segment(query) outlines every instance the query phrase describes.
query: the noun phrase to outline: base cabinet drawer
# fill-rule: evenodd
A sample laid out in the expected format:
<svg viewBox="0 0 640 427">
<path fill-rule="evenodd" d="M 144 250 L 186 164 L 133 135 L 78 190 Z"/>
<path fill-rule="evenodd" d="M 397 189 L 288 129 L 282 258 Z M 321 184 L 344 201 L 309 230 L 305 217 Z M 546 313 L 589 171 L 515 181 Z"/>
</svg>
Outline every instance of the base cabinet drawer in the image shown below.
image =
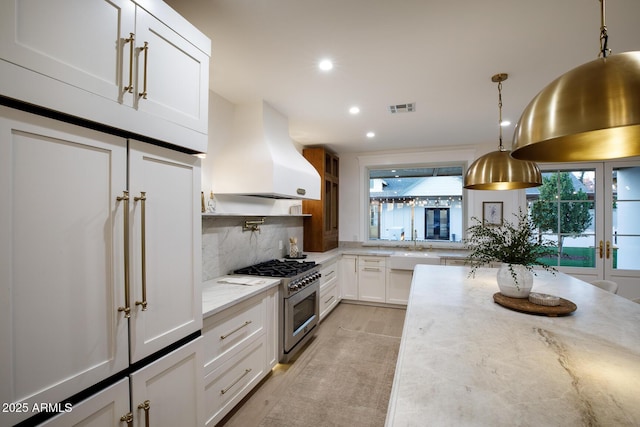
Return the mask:
<svg viewBox="0 0 640 427">
<path fill-rule="evenodd" d="M 237 358 L 230 359 L 217 369 L 205 376 L 205 389 L 206 427 L 214 426 L 243 398 L 253 389 L 265 375 L 265 363 L 266 353 L 265 338 L 252 342 Z"/>
<path fill-rule="evenodd" d="M 205 354 L 205 374 L 209 373 L 226 358 L 231 356 L 242 346 L 251 340 L 264 333 L 265 313 L 265 300 L 259 296 L 248 300 L 228 310 L 204 320 L 203 331 Z"/>
<path fill-rule="evenodd" d="M 320 320 L 322 321 L 331 311 L 338 303 L 338 288 L 335 282 L 333 284 L 326 287 L 320 290 Z"/>
</svg>

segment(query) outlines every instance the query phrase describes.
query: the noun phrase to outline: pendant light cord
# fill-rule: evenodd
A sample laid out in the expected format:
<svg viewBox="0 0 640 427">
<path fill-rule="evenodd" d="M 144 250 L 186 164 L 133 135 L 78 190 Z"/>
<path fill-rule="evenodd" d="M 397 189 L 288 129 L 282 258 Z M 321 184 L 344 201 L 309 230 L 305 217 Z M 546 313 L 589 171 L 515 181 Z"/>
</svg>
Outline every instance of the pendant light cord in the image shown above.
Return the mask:
<svg viewBox="0 0 640 427">
<path fill-rule="evenodd" d="M 600 0 L 601 6 L 601 18 L 600 41 L 600 49 L 598 57 L 606 58 L 612 51 L 608 48 L 608 38 L 607 29 L 605 21 L 605 0 Z"/>
<path fill-rule="evenodd" d="M 502 126 L 502 98 L 501 94 L 502 86 L 502 80 L 498 80 L 498 96 L 499 118 L 499 150 L 501 151 L 505 151 L 505 149 L 503 145 Z"/>
</svg>

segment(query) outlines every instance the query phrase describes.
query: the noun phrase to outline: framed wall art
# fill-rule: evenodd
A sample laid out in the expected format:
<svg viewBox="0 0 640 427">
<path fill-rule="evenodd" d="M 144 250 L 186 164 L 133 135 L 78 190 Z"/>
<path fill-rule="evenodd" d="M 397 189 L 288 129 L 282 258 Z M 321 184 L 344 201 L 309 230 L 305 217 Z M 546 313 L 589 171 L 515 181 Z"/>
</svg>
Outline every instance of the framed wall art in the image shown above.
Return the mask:
<svg viewBox="0 0 640 427">
<path fill-rule="evenodd" d="M 490 226 L 498 226 L 502 225 L 503 221 L 503 202 L 483 202 L 483 224 Z"/>
</svg>

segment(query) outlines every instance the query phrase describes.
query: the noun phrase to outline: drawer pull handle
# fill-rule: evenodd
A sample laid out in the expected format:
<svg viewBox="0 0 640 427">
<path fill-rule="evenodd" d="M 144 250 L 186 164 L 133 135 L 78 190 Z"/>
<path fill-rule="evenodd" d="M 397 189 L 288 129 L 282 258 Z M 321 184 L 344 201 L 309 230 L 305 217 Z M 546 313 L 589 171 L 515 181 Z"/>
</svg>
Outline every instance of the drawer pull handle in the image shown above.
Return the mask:
<svg viewBox="0 0 640 427">
<path fill-rule="evenodd" d="M 329 299 L 324 302 L 326 304 L 328 303 L 336 297 L 332 295 Z"/>
<path fill-rule="evenodd" d="M 325 277 L 327 277 L 327 278 L 332 275 L 335 275 L 335 270 L 331 270 L 333 271 L 328 272 Z"/>
<path fill-rule="evenodd" d="M 224 340 L 225 339 L 231 335 L 237 332 L 243 328 L 251 324 L 253 322 L 250 320 L 248 321 L 247 321 L 243 324 L 232 331 L 224 335 L 222 335 L 221 334 L 220 339 Z"/>
<path fill-rule="evenodd" d="M 234 386 L 240 381 L 253 370 L 249 368 L 244 370 L 246 371 L 239 377 L 230 385 L 226 388 L 220 391 L 221 396 L 222 395 L 226 393 Z"/>
<path fill-rule="evenodd" d="M 377 268 L 371 267 L 364 267 L 363 269 L 366 271 L 380 271 L 380 269 L 376 267 Z"/>
</svg>

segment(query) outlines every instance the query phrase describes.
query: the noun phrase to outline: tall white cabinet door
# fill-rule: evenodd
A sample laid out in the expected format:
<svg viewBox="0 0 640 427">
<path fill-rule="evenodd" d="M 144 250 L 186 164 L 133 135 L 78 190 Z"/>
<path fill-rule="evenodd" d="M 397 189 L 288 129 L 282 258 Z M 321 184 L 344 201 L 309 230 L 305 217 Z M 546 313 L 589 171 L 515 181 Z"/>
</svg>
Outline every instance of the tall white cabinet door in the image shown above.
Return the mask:
<svg viewBox="0 0 640 427">
<path fill-rule="evenodd" d="M 131 140 L 129 146 L 130 246 L 131 311 L 130 334 L 130 347 L 131 361 L 135 362 L 202 328 L 201 281 L 201 220 L 200 197 L 200 160 L 194 156 Z"/>
<path fill-rule="evenodd" d="M 127 321 L 117 309 L 124 304 L 124 207 L 116 199 L 126 187 L 126 141 L 122 139 L 0 106 L 0 255 L 0 402 L 24 402 L 29 403 L 58 402 L 127 367 Z M 2 413 L 12 424 L 33 414 Z"/>
<path fill-rule="evenodd" d="M 200 50 L 168 26 L 138 7 L 136 16 L 138 73 L 137 80 L 137 109 L 202 133 L 207 133 L 208 125 L 208 96 L 209 58 L 207 54 Z"/>
<path fill-rule="evenodd" d="M 340 260 L 339 273 L 340 280 L 339 281 L 339 285 L 341 289 L 342 298 L 356 300 L 358 299 L 358 257 L 354 255 L 342 255 Z"/>
<path fill-rule="evenodd" d="M 173 427 L 177 426 L 194 427 L 204 426 L 204 384 L 202 336 L 137 371 L 131 375 L 131 412 L 133 413 L 134 427 L 152 426 L 157 427 Z"/>
<path fill-rule="evenodd" d="M 129 49 L 123 42 L 135 29 L 135 5 L 129 0 L 13 0 L 2 2 L 0 17 L 0 58 L 109 99 L 122 101 L 124 87 L 128 85 L 130 60 Z M 132 106 L 134 97 L 127 92 L 125 101 Z"/>
<path fill-rule="evenodd" d="M 127 425 L 120 419 L 130 412 L 129 391 L 129 381 L 127 377 L 123 379 L 90 397 L 68 408 L 62 408 L 67 411 L 39 425 L 39 427 L 107 427 L 122 426 Z"/>
</svg>

